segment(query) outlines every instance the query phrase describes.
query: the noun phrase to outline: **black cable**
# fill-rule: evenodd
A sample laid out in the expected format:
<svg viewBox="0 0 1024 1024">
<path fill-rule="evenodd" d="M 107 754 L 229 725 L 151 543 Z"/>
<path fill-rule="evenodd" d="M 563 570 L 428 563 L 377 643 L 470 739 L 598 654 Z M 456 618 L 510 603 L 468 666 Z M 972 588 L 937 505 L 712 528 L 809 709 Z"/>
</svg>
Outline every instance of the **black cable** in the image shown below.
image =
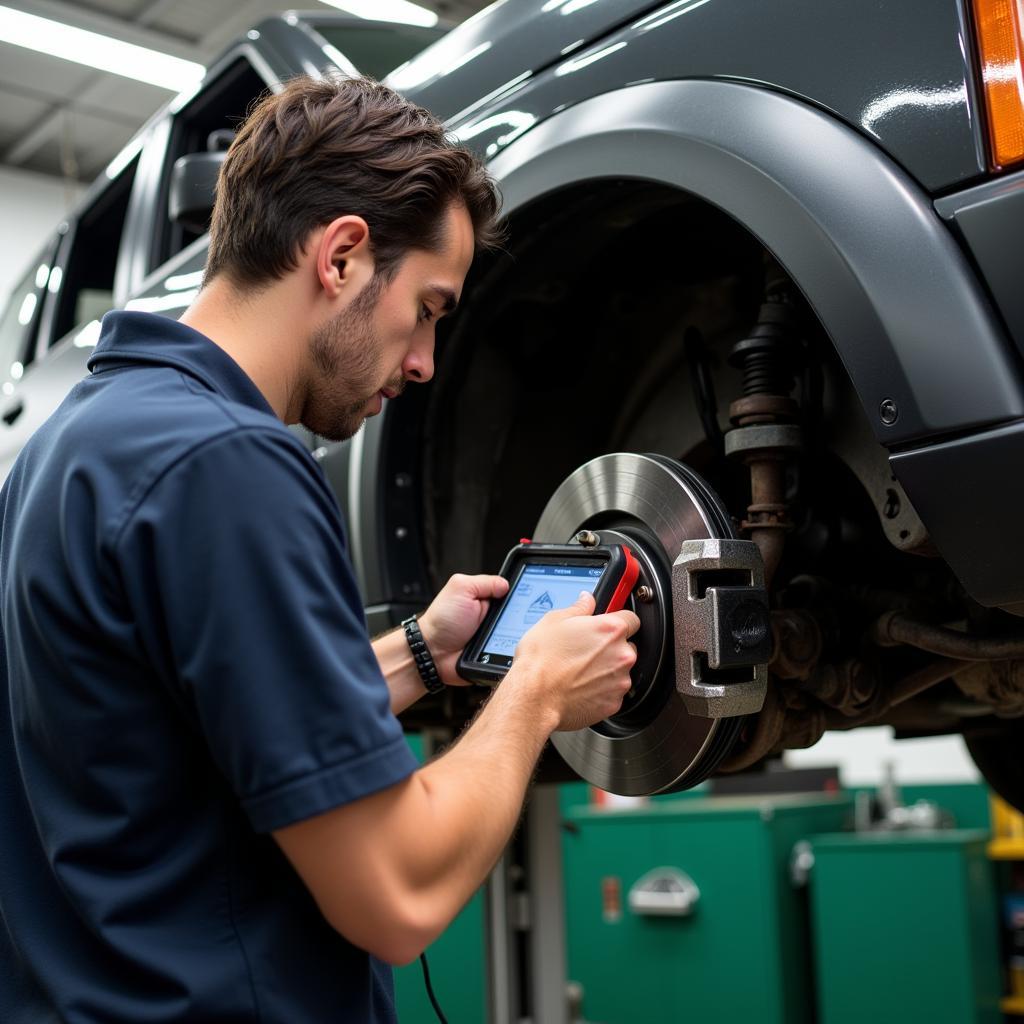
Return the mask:
<svg viewBox="0 0 1024 1024">
<path fill-rule="evenodd" d="M 447 1024 L 447 1020 L 440 1006 L 433 990 L 426 956 L 423 952 L 420 957 L 426 990 L 431 1004 L 441 1024 Z"/>
</svg>

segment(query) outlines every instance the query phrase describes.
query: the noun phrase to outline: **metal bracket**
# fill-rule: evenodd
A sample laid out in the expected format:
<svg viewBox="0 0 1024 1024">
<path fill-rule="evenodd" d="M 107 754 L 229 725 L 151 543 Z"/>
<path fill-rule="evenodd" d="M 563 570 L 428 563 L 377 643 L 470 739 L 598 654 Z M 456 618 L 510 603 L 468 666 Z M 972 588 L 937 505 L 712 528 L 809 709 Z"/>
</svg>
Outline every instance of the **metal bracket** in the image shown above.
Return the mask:
<svg viewBox="0 0 1024 1024">
<path fill-rule="evenodd" d="M 690 714 L 711 718 L 733 717 L 759 712 L 765 699 L 771 636 L 768 602 L 761 554 L 754 542 L 731 539 L 685 540 L 672 569 L 673 618 L 676 643 L 676 686 Z"/>
</svg>

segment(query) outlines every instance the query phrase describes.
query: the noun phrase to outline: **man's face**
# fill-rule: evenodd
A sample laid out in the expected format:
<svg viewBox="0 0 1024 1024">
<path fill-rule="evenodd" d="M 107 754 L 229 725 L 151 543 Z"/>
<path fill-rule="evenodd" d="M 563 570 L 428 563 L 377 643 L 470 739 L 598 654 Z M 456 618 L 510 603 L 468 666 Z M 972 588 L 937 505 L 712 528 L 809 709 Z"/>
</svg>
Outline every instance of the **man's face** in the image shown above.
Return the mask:
<svg viewBox="0 0 1024 1024">
<path fill-rule="evenodd" d="M 344 309 L 316 331 L 309 342 L 313 374 L 300 421 L 315 434 L 330 440 L 344 440 L 357 432 L 366 418 L 381 412 L 383 399 L 398 396 L 408 381 L 424 382 L 432 378 L 435 328 L 438 319 L 455 308 L 473 257 L 475 240 L 471 219 L 464 207 L 454 205 L 447 211 L 444 243 L 439 251 L 411 250 L 403 260 L 394 278 L 386 286 L 374 277 Z"/>
</svg>

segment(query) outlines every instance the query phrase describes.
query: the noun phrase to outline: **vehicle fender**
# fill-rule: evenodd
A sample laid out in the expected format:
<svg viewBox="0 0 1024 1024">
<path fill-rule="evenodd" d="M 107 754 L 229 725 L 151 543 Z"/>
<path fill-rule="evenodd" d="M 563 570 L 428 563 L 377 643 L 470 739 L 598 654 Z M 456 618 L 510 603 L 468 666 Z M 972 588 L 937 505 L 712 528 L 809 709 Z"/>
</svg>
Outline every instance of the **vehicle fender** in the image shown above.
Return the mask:
<svg viewBox="0 0 1024 1024">
<path fill-rule="evenodd" d="M 847 370 L 879 441 L 889 447 L 1024 417 L 1024 390 L 1017 356 L 965 256 L 922 189 L 873 143 L 830 115 L 806 103 L 768 89 L 729 81 L 686 80 L 644 83 L 590 98 L 539 123 L 502 151 L 489 165 L 502 190 L 505 212 L 512 216 L 543 196 L 588 180 L 637 177 L 678 187 L 722 209 L 757 237 L 791 275 L 821 320 Z M 896 421 L 882 421 L 882 403 L 895 402 Z"/>
</svg>

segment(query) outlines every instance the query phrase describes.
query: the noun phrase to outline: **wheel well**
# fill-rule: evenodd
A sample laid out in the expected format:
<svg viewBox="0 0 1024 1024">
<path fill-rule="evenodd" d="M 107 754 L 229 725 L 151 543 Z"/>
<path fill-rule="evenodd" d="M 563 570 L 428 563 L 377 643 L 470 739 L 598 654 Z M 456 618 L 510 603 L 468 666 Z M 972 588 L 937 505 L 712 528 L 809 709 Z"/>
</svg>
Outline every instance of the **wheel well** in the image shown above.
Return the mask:
<svg viewBox="0 0 1024 1024">
<path fill-rule="evenodd" d="M 452 329 L 439 339 L 436 378 L 425 412 L 423 428 L 424 538 L 430 577 L 436 585 L 454 571 L 494 567 L 511 544 L 531 530 L 553 490 L 575 467 L 603 453 L 622 450 L 647 451 L 684 458 L 705 472 L 705 439 L 682 340 L 688 327 L 700 330 L 719 392 L 720 422 L 725 423 L 725 407 L 739 386 L 739 374 L 726 363 L 726 353 L 750 329 L 762 298 L 765 248 L 725 212 L 678 189 L 649 181 L 611 179 L 563 189 L 517 212 L 511 224 L 509 251 L 480 262 L 467 285 L 465 307 Z M 826 352 L 831 387 L 849 390 L 851 385 L 815 320 L 813 342 Z M 728 500 L 730 489 L 743 486 L 742 474 L 726 472 L 714 482 Z"/>
<path fill-rule="evenodd" d="M 740 372 L 729 365 L 728 355 L 757 322 L 773 257 L 751 232 L 719 208 L 678 188 L 645 180 L 614 178 L 573 185 L 516 210 L 507 251 L 478 261 L 467 284 L 461 315 L 439 335 L 436 376 L 415 412 L 420 454 L 422 549 L 429 587 L 435 590 L 454 572 L 493 571 L 510 547 L 532 531 L 553 492 L 579 465 L 610 452 L 650 452 L 682 460 L 704 475 L 735 519 L 743 516 L 750 499 L 750 471 L 716 451 L 685 342 L 689 328 L 698 331 L 714 391 L 718 424 L 727 430 L 728 405 L 742 393 Z M 947 622 L 978 616 L 947 566 L 920 536 L 913 541 L 903 523 L 920 523 L 894 478 L 848 375 L 828 335 L 794 282 L 807 368 L 798 386 L 804 448 L 787 469 L 786 490 L 793 518 L 772 595 L 775 610 L 805 609 L 822 625 L 824 669 L 878 671 L 880 698 L 892 680 L 908 678 L 931 659 L 914 650 L 862 654 L 873 623 L 888 609 L 910 607 L 930 621 Z M 807 745 L 817 737 L 825 699 L 777 686 L 777 748 Z M 894 719 L 903 729 L 959 729 L 959 716 L 947 710 L 958 691 L 949 680 L 920 700 L 908 702 Z M 744 746 L 758 756 L 757 732 L 744 736 Z"/>
</svg>

